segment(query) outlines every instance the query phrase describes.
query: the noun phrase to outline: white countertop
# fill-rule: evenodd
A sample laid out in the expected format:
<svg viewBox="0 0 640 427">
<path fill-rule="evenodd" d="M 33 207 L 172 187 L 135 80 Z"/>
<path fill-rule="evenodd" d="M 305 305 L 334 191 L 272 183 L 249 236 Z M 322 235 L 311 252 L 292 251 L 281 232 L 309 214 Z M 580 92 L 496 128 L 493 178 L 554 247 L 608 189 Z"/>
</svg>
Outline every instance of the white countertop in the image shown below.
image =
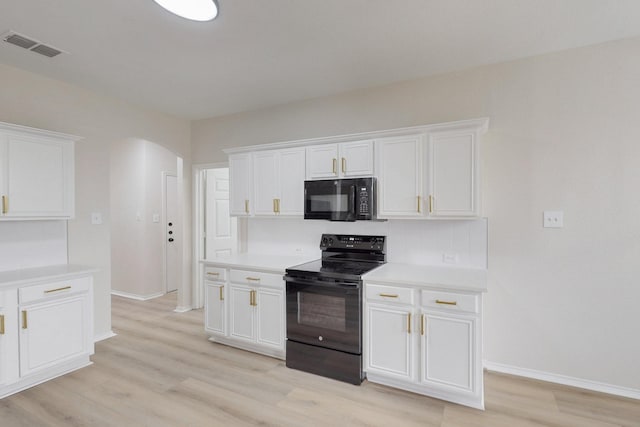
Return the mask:
<svg viewBox="0 0 640 427">
<path fill-rule="evenodd" d="M 91 273 L 97 272 L 98 269 L 91 267 L 79 265 L 62 264 L 43 267 L 15 270 L 0 272 L 0 289 L 20 286 L 26 284 L 56 280 L 62 280 L 77 276 L 85 275 Z"/>
<path fill-rule="evenodd" d="M 487 269 L 474 269 L 428 266 L 393 263 L 387 263 L 362 276 L 364 281 L 374 281 L 378 283 L 392 285 L 427 285 L 444 289 L 483 292 L 487 292 Z"/>
<path fill-rule="evenodd" d="M 308 262 L 318 258 L 319 257 L 263 254 L 244 253 L 234 255 L 222 256 L 209 260 L 201 260 L 200 262 L 206 265 L 213 265 L 226 268 L 245 268 L 262 270 L 264 271 L 284 274 L 286 268 Z"/>
</svg>

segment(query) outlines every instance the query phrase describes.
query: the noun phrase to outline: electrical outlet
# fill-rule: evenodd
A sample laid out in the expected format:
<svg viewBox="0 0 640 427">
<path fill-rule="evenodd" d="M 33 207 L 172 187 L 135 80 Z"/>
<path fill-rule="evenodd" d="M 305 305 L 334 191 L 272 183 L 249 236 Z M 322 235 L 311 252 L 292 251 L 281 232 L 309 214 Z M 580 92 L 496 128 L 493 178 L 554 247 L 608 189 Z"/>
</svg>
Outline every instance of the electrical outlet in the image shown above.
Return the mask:
<svg viewBox="0 0 640 427">
<path fill-rule="evenodd" d="M 458 254 L 456 253 L 450 252 L 446 252 L 442 254 L 443 263 L 448 264 L 457 264 L 458 262 Z"/>
<path fill-rule="evenodd" d="M 563 211 L 543 211 L 543 228 L 563 228 Z"/>
<path fill-rule="evenodd" d="M 99 225 L 103 223 L 102 217 L 101 213 L 97 212 L 93 212 L 92 214 L 91 212 L 91 224 L 94 225 Z"/>
</svg>

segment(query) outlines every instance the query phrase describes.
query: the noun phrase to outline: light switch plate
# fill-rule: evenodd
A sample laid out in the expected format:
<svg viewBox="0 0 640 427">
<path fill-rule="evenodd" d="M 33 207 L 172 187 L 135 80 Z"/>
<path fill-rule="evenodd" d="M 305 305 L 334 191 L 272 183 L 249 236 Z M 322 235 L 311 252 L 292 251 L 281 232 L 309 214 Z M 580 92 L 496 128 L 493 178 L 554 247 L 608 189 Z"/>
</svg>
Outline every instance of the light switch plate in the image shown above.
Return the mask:
<svg viewBox="0 0 640 427">
<path fill-rule="evenodd" d="M 543 227 L 548 228 L 563 228 L 563 211 L 543 211 Z"/>
<path fill-rule="evenodd" d="M 102 218 L 102 216 L 100 212 L 94 212 L 92 213 L 91 214 L 91 224 L 94 225 L 99 225 L 103 223 Z"/>
<path fill-rule="evenodd" d="M 152 216 L 152 222 L 157 223 L 160 221 L 160 215 L 158 213 L 154 213 Z"/>
</svg>

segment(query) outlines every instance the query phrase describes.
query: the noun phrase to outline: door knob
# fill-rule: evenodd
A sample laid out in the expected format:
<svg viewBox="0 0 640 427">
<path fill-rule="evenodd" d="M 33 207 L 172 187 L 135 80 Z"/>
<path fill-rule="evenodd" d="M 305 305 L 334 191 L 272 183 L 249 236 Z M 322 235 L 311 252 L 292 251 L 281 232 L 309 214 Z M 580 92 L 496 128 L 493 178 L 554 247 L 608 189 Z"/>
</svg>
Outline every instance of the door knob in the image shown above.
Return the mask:
<svg viewBox="0 0 640 427">
<path fill-rule="evenodd" d="M 169 238 L 168 240 L 169 242 L 173 242 L 175 240 L 173 238 Z"/>
</svg>

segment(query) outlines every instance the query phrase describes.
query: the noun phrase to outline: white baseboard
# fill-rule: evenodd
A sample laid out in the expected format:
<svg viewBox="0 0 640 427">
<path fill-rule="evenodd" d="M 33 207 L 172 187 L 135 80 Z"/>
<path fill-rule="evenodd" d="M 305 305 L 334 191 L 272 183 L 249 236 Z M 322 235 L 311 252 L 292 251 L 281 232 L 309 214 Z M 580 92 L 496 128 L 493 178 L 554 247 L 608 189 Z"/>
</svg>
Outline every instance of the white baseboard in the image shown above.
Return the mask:
<svg viewBox="0 0 640 427">
<path fill-rule="evenodd" d="M 112 290 L 110 295 L 115 295 L 121 297 L 127 298 L 140 301 L 145 301 L 160 297 L 164 295 L 166 295 L 162 292 L 158 293 L 149 295 L 139 295 L 125 292 Z"/>
<path fill-rule="evenodd" d="M 624 387 L 573 377 L 540 371 L 492 362 L 484 360 L 483 364 L 486 370 L 502 373 L 566 385 L 609 394 L 636 399 L 640 399 L 640 390 Z"/>
<path fill-rule="evenodd" d="M 101 341 L 117 336 L 117 334 L 112 331 L 110 331 L 108 332 L 98 336 L 94 336 L 94 342 L 98 342 Z"/>
<path fill-rule="evenodd" d="M 192 310 L 193 308 L 189 306 L 177 306 L 173 311 L 177 313 L 184 313 Z"/>
</svg>

